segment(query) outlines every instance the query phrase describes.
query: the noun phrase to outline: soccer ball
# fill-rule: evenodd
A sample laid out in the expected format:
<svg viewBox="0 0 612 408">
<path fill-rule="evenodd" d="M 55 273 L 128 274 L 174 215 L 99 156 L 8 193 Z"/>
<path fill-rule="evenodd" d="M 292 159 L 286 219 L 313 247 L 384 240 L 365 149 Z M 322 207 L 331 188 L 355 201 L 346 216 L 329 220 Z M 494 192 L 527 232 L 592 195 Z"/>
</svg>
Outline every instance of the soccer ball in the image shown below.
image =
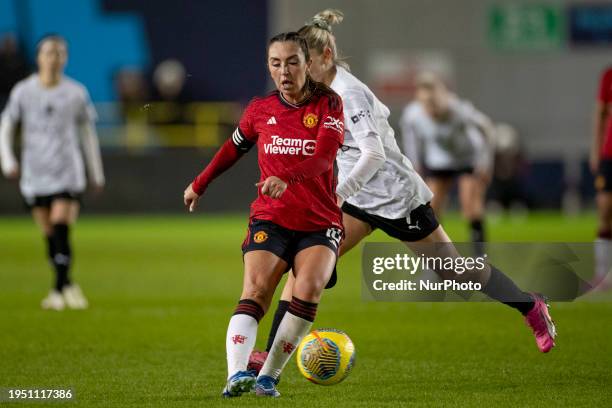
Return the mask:
<svg viewBox="0 0 612 408">
<path fill-rule="evenodd" d="M 354 364 L 355 358 L 355 348 L 353 343 L 346 333 L 335 329 L 319 329 L 313 331 L 303 339 L 298 348 L 296 355 L 298 368 L 304 377 L 315 384 L 324 385 L 334 385 L 344 380 L 350 372 Z"/>
</svg>

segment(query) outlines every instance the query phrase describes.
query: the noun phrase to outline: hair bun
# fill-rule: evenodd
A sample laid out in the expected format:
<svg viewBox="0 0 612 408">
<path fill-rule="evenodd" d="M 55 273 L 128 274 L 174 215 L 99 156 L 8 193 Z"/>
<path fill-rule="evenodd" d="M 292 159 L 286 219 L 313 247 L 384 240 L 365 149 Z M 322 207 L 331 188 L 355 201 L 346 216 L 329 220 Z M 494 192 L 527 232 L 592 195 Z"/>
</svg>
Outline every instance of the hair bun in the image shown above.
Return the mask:
<svg viewBox="0 0 612 408">
<path fill-rule="evenodd" d="M 342 23 L 344 15 L 340 10 L 334 9 L 327 9 L 316 14 L 311 20 L 310 24 L 327 31 L 331 33 L 332 31 L 331 25 Z"/>
</svg>

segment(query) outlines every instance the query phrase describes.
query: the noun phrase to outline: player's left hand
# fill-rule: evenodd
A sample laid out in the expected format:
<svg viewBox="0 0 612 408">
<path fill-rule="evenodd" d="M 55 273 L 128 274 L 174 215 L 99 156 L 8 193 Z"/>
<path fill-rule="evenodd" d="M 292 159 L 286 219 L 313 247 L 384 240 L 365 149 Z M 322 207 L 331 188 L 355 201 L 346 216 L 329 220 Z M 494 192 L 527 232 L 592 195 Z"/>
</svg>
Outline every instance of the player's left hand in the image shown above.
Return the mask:
<svg viewBox="0 0 612 408">
<path fill-rule="evenodd" d="M 256 183 L 256 187 L 261 187 L 261 193 L 270 197 L 276 199 L 280 198 L 287 188 L 287 183 L 275 176 L 269 176 L 265 181 Z"/>
</svg>

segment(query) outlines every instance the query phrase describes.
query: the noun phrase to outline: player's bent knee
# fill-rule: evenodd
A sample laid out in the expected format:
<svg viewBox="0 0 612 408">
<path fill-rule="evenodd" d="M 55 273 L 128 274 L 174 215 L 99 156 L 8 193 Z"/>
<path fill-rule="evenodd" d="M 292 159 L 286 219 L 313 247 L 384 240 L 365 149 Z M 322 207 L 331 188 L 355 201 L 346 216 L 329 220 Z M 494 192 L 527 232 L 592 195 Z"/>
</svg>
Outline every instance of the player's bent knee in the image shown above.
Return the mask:
<svg viewBox="0 0 612 408">
<path fill-rule="evenodd" d="M 296 283 L 293 292 L 293 296 L 297 297 L 306 301 L 313 302 L 318 302 L 325 287 L 327 280 L 321 279 L 314 279 L 303 282 Z"/>
</svg>

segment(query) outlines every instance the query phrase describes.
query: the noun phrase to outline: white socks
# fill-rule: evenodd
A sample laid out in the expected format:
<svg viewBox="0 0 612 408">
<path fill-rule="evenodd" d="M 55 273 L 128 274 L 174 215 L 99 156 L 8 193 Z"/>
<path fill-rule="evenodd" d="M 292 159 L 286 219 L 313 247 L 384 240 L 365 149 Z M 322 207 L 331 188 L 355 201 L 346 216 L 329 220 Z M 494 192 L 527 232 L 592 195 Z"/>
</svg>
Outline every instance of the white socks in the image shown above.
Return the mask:
<svg viewBox="0 0 612 408">
<path fill-rule="evenodd" d="M 226 339 L 226 349 L 228 369 L 228 378 L 239 371 L 245 371 L 248 364 L 248 361 L 255 344 L 257 334 L 258 324 L 260 320 L 264 315 L 264 311 L 258 303 L 250 299 L 242 299 L 238 303 L 233 316 L 230 320 L 228 327 Z"/>
<path fill-rule="evenodd" d="M 230 320 L 227 332 L 226 343 L 226 347 L 228 371 L 228 378 L 237 372 L 246 370 L 250 354 L 254 348 L 257 334 L 258 324 L 257 319 L 245 314 L 235 314 Z"/>
<path fill-rule="evenodd" d="M 312 325 L 312 321 L 306 320 L 287 311 L 280 324 L 271 349 L 265 362 L 260 372 L 260 375 L 266 375 L 278 379 L 283 369 L 303 338 L 308 334 Z"/>
<path fill-rule="evenodd" d="M 259 375 L 267 375 L 277 379 L 298 345 L 304 337 L 310 330 L 316 314 L 317 304 L 304 301 L 293 297 L 285 314 L 279 326 L 271 349 Z M 263 317 L 263 309 L 254 301 L 250 299 L 242 299 L 239 303 L 229 323 L 226 340 L 226 346 L 228 370 L 228 378 L 237 372 L 246 370 L 249 358 L 255 344 L 259 320 Z"/>
</svg>

